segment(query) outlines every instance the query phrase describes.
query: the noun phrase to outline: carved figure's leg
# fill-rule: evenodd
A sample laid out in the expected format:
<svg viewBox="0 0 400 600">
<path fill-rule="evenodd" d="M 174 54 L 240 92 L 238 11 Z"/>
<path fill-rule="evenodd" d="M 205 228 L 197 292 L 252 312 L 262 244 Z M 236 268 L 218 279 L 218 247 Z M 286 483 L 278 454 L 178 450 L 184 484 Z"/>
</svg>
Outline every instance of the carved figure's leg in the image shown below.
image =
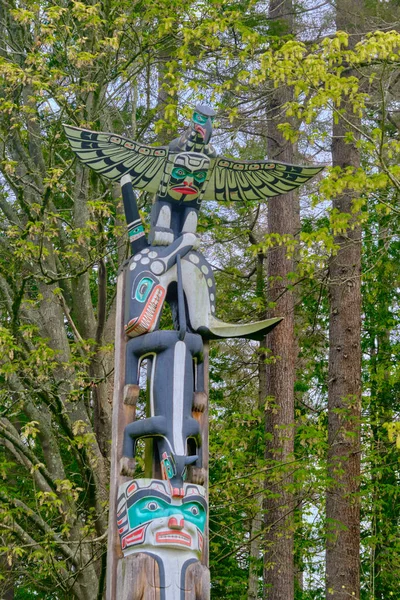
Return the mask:
<svg viewBox="0 0 400 600">
<path fill-rule="evenodd" d="M 198 353 L 196 357 L 196 369 L 195 386 L 193 398 L 193 410 L 200 412 L 204 412 L 207 405 L 207 395 L 204 389 L 204 366 L 203 347 L 201 353 Z"/>
<path fill-rule="evenodd" d="M 132 384 L 137 385 L 139 384 L 139 361 L 140 357 L 137 352 L 137 342 L 135 338 L 129 340 L 126 346 L 126 357 L 125 380 L 126 385 Z"/>
<path fill-rule="evenodd" d="M 204 364 L 203 360 L 198 359 L 196 363 L 196 381 L 195 392 L 204 392 Z"/>
<path fill-rule="evenodd" d="M 210 600 L 210 573 L 206 566 L 199 561 L 193 561 L 188 567 L 185 574 L 185 590 L 186 588 L 185 600 Z"/>
<path fill-rule="evenodd" d="M 171 244 L 174 240 L 174 234 L 171 228 L 171 205 L 168 203 L 163 201 L 157 200 L 153 206 L 151 216 L 151 231 L 149 237 L 149 242 L 153 245 L 165 246 Z"/>
<path fill-rule="evenodd" d="M 186 336 L 187 341 L 192 340 L 191 349 L 195 363 L 195 381 L 193 399 L 193 410 L 199 412 L 204 412 L 207 405 L 207 395 L 204 389 L 204 366 L 203 343 L 199 335 L 193 334 L 190 336 Z"/>
<path fill-rule="evenodd" d="M 183 233 L 191 233 L 196 234 L 197 229 L 198 217 L 198 210 L 192 207 L 188 207 L 183 211 L 181 231 Z M 195 250 L 199 247 L 200 243 L 200 238 L 196 235 L 198 241 L 194 244 L 193 249 Z"/>
<path fill-rule="evenodd" d="M 196 441 L 197 445 L 201 444 L 200 426 L 199 425 L 198 421 L 192 417 L 188 417 L 185 421 L 184 426 L 184 430 L 186 437 L 193 437 Z"/>
<path fill-rule="evenodd" d="M 117 582 L 118 580 L 117 596 L 118 600 L 152 600 L 156 597 L 155 593 L 155 589 L 159 589 L 159 568 L 157 562 L 154 557 L 149 554 L 143 552 L 126 556 L 124 560 L 119 560 L 117 564 Z"/>
<path fill-rule="evenodd" d="M 135 456 L 136 446 L 137 440 L 143 437 L 149 437 L 166 436 L 166 427 L 165 418 L 161 416 L 155 416 L 145 419 L 132 422 L 125 427 L 123 445 L 123 455 L 130 458 L 134 458 Z"/>
</svg>

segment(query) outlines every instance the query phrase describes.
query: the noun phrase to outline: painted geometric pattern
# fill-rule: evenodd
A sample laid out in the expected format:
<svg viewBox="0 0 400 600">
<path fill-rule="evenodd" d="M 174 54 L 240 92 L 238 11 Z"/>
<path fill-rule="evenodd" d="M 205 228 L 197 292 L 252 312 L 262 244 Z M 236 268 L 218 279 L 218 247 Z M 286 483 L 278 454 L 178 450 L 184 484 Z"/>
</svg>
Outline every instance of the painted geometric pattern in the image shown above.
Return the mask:
<svg viewBox="0 0 400 600">
<path fill-rule="evenodd" d="M 303 184 L 321 171 L 325 167 L 315 166 L 295 166 L 282 163 L 277 163 L 266 161 L 237 161 L 224 157 L 216 158 L 209 182 L 203 196 L 203 200 L 231 201 L 242 200 L 240 201 L 260 200 L 289 192 Z"/>
<path fill-rule="evenodd" d="M 81 161 L 100 174 L 109 179 L 119 181 L 124 174 L 131 174 L 133 188 L 143 189 L 152 193 L 157 192 L 162 176 L 168 152 L 167 147 L 149 147 L 123 137 L 107 133 L 95 132 L 75 127 L 63 125 L 72 149 L 77 155 Z"/>
</svg>

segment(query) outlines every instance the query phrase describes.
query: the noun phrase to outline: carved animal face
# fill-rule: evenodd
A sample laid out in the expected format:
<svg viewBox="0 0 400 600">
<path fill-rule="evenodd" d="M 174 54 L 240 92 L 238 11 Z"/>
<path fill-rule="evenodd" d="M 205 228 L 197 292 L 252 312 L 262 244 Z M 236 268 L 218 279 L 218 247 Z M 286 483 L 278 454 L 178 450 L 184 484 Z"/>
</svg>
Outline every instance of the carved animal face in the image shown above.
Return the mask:
<svg viewBox="0 0 400 600">
<path fill-rule="evenodd" d="M 187 473 L 187 466 L 195 463 L 198 459 L 198 455 L 187 456 L 171 455 L 166 452 L 162 452 L 161 459 L 161 466 L 163 479 L 169 481 L 172 497 L 183 497 L 184 493 L 184 483 Z M 158 445 L 163 446 L 163 440 L 160 440 Z"/>
<path fill-rule="evenodd" d="M 117 520 L 123 550 L 134 547 L 136 552 L 157 548 L 187 551 L 192 551 L 200 557 L 202 552 L 207 510 L 204 487 L 191 484 L 185 484 L 185 493 L 182 499 L 171 498 L 166 482 L 155 480 L 137 480 L 124 485 L 125 493 L 120 495 L 118 502 Z"/>
<path fill-rule="evenodd" d="M 215 116 L 215 112 L 209 107 L 202 105 L 197 105 L 192 117 L 192 127 L 196 134 L 200 138 L 204 145 L 208 144 L 212 134 L 212 124 L 214 120 Z"/>
<path fill-rule="evenodd" d="M 167 188 L 167 195 L 171 200 L 178 201 L 192 201 L 197 199 L 203 187 L 207 177 L 207 173 L 210 166 L 210 161 L 208 157 L 198 153 L 189 152 L 176 155 Z"/>
<path fill-rule="evenodd" d="M 125 313 L 126 317 L 125 332 L 129 337 L 135 337 L 145 333 L 153 331 L 157 326 L 162 310 L 166 294 L 166 288 L 162 284 L 159 277 L 166 269 L 167 262 L 163 256 L 159 257 L 160 251 L 154 250 L 146 248 L 131 258 L 129 263 L 127 283 Z"/>
<path fill-rule="evenodd" d="M 161 285 L 159 279 L 147 269 L 145 270 L 138 268 L 136 274 L 131 273 L 129 290 L 130 294 L 127 298 L 126 314 L 130 316 L 125 328 L 126 334 L 132 338 L 147 332 L 153 331 L 156 327 L 161 314 L 166 293 L 166 289 Z"/>
</svg>

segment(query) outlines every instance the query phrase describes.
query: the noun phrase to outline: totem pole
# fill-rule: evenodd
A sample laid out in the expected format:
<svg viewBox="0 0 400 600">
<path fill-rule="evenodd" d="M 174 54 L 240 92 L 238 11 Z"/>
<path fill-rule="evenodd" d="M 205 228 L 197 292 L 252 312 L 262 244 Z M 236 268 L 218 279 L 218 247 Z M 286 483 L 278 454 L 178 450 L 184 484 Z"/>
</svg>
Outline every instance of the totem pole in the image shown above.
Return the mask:
<svg viewBox="0 0 400 600">
<path fill-rule="evenodd" d="M 209 600 L 209 576 L 207 566 L 207 479 L 207 400 L 205 346 L 207 340 L 237 337 L 259 340 L 282 320 L 277 318 L 242 324 L 225 323 L 216 317 L 216 292 L 212 268 L 198 248 L 199 240 L 196 232 L 199 208 L 203 200 L 232 201 L 261 201 L 294 189 L 318 173 L 322 167 L 303 167 L 265 161 L 241 161 L 218 156 L 210 143 L 214 112 L 209 106 L 197 105 L 190 126 L 180 137 L 163 147 L 151 147 L 110 133 L 99 133 L 65 125 L 65 131 L 72 148 L 81 161 L 108 179 L 120 181 L 132 255 L 123 270 L 125 297 L 123 309 L 120 285 L 117 297 L 120 307 L 116 338 L 116 380 L 119 372 L 124 384 L 114 396 L 113 450 L 111 492 L 110 523 L 107 600 Z M 143 438 L 153 439 L 153 478 L 133 479 L 137 441 Z M 134 188 L 155 193 L 150 233 L 147 241 L 137 207 Z M 138 397 L 140 367 L 143 360 L 147 360 L 148 398 L 148 417 L 136 421 L 134 406 Z M 165 330 L 159 328 L 161 314 L 166 301 L 171 308 L 175 329 Z M 118 532 L 120 545 L 116 561 L 114 543 Z"/>
</svg>

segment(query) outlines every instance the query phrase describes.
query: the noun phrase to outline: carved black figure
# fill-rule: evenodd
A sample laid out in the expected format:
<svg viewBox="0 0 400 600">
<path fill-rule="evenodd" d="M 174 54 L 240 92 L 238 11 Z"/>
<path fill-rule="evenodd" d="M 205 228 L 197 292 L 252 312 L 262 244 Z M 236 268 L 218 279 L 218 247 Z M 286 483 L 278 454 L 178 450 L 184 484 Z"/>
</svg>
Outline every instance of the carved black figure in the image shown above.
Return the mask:
<svg viewBox="0 0 400 600">
<path fill-rule="evenodd" d="M 172 497 L 182 495 L 187 465 L 195 465 L 201 468 L 201 440 L 199 424 L 192 416 L 194 392 L 204 391 L 203 346 L 201 335 L 186 333 L 182 341 L 178 331 L 169 331 L 161 330 L 133 339 L 127 343 L 126 354 L 126 384 L 139 385 L 139 366 L 143 358 L 147 359 L 150 405 L 150 417 L 130 424 L 125 428 L 123 454 L 128 458 L 134 457 L 137 439 L 148 437 L 156 438 L 160 462 L 164 478 L 170 482 Z M 188 447 L 193 451 L 189 454 Z"/>
</svg>

